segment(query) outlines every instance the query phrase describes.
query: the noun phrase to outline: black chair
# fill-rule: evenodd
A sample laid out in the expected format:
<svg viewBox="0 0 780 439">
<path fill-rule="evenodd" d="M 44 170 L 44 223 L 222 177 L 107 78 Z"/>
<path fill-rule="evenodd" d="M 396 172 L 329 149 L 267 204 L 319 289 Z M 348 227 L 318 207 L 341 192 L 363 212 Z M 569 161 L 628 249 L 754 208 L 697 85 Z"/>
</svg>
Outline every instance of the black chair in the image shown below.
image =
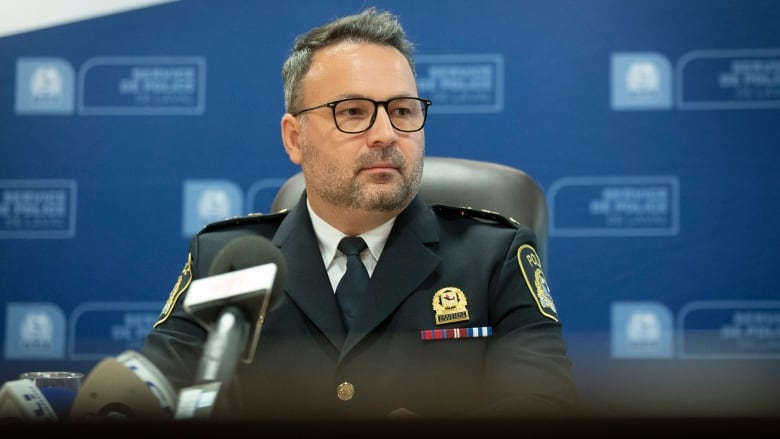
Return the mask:
<svg viewBox="0 0 780 439">
<path fill-rule="evenodd" d="M 544 193 L 540 186 L 525 172 L 506 165 L 490 162 L 448 157 L 426 156 L 420 192 L 422 197 L 428 204 L 441 204 L 497 212 L 512 219 L 534 231 L 537 238 L 537 251 L 542 262 L 543 267 L 547 267 L 548 208 Z M 304 186 L 303 174 L 299 172 L 290 178 L 283 184 L 272 203 L 273 212 L 293 207 L 298 201 Z"/>
</svg>

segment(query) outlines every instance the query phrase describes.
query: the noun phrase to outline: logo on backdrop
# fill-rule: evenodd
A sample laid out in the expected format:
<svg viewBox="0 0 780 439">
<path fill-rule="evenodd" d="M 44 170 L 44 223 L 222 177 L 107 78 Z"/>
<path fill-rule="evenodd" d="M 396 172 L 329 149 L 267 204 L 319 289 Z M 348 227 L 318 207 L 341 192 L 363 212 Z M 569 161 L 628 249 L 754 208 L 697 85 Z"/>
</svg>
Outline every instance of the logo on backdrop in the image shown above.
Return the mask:
<svg viewBox="0 0 780 439">
<path fill-rule="evenodd" d="M 593 176 L 591 177 L 567 177 L 555 181 L 549 189 L 550 207 L 550 236 L 670 236 L 679 234 L 679 183 L 676 176 Z"/>
<path fill-rule="evenodd" d="M 65 317 L 63 311 L 54 303 L 33 303 L 9 302 L 6 306 L 5 359 L 58 359 L 64 357 L 65 347 Z"/>
<path fill-rule="evenodd" d="M 74 97 L 75 79 L 73 67 L 66 60 L 59 58 L 41 58 L 23 57 L 17 59 L 16 70 L 15 110 L 16 114 L 72 114 L 74 110 Z"/>
<path fill-rule="evenodd" d="M 661 55 L 654 53 L 613 53 L 611 59 L 611 105 L 613 110 L 652 109 L 667 109 L 672 107 L 672 80 L 671 67 L 669 61 Z"/>
<path fill-rule="evenodd" d="M 79 91 L 78 106 L 80 114 L 95 115 L 201 115 L 205 110 L 205 77 L 206 63 L 203 57 L 118 57 L 99 57 L 88 60 L 79 71 Z"/>
<path fill-rule="evenodd" d="M 94 360 L 117 354 L 125 350 L 139 350 L 142 346 L 146 336 L 158 318 L 159 312 L 163 304 L 159 302 L 88 302 L 80 305 L 73 311 L 70 326 L 69 358 L 75 360 Z"/>
<path fill-rule="evenodd" d="M 497 113 L 503 111 L 504 99 L 504 60 L 501 54 L 455 54 L 451 55 L 420 55 L 416 57 L 417 81 L 420 95 L 432 100 L 435 104 L 430 107 L 430 113 Z"/>
<path fill-rule="evenodd" d="M 78 114 L 93 115 L 202 115 L 205 110 L 205 90 L 206 60 L 201 57 L 156 56 L 142 57 L 98 57 L 88 60 L 79 70 L 77 91 L 74 70 L 69 61 L 59 58 L 22 57 L 17 59 L 15 110 L 17 114 L 72 114 L 78 102 Z"/>
<path fill-rule="evenodd" d="M 678 313 L 676 327 L 671 313 L 665 305 L 655 302 L 613 302 L 611 309 L 611 349 L 613 358 L 669 358 L 675 355 L 674 343 L 679 358 L 744 360 L 749 359 L 780 359 L 780 301 L 697 301 L 686 304 Z"/>
<path fill-rule="evenodd" d="M 745 109 L 780 108 L 780 49 L 762 49 L 760 50 L 726 50 L 696 51 L 685 54 L 678 63 L 677 69 L 679 78 L 677 91 L 678 105 L 681 109 Z"/>
<path fill-rule="evenodd" d="M 780 359 L 780 301 L 700 301 L 688 304 L 680 312 L 678 334 L 679 355 L 684 358 L 713 359 Z"/>
<path fill-rule="evenodd" d="M 710 110 L 727 109 L 767 109 L 780 108 L 780 48 L 764 49 L 697 50 L 684 54 L 677 63 L 673 78 L 669 61 L 662 55 L 650 52 L 618 52 L 611 55 L 611 109 L 616 110 L 648 110 L 667 109 L 672 107 L 672 88 L 675 83 L 676 106 L 680 109 Z"/>
<path fill-rule="evenodd" d="M 191 179 L 184 182 L 183 194 L 182 231 L 183 236 L 188 237 L 200 231 L 202 227 L 210 223 L 223 220 L 230 217 L 245 215 L 251 213 L 268 212 L 274 197 L 286 179 L 282 178 L 267 178 L 256 181 L 247 190 L 245 203 L 241 188 L 234 182 L 222 179 L 218 180 L 205 180 Z"/>
<path fill-rule="evenodd" d="M 0 180 L 0 239 L 37 239 L 74 238 L 76 233 L 76 199 L 77 185 L 74 180 Z"/>
<path fill-rule="evenodd" d="M 223 220 L 229 217 L 238 216 L 243 212 L 242 195 L 241 189 L 233 182 L 226 180 L 185 180 L 183 190 L 184 201 L 183 218 L 183 235 L 188 236 L 198 232 L 204 226 L 212 222 Z"/>
<path fill-rule="evenodd" d="M 614 302 L 611 309 L 611 345 L 613 358 L 668 358 L 673 356 L 673 321 L 671 313 L 663 304 L 652 302 Z"/>
</svg>

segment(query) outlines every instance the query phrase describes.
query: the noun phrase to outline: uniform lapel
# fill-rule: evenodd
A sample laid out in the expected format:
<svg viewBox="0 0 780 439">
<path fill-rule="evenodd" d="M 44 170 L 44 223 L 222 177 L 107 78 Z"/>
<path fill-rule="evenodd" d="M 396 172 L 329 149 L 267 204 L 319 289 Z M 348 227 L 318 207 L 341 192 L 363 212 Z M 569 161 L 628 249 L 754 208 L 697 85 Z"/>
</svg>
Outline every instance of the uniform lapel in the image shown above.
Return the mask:
<svg viewBox="0 0 780 439">
<path fill-rule="evenodd" d="M 289 297 L 338 350 L 341 350 L 345 339 L 345 331 L 338 306 L 327 275 L 305 202 L 304 194 L 301 200 L 282 222 L 273 239 L 274 243 L 279 246 L 286 261 L 295 261 L 295 264 L 288 264 L 285 286 L 285 292 Z"/>
<path fill-rule="evenodd" d="M 434 215 L 419 197 L 397 218 L 376 268 L 369 283 L 367 295 L 351 332 L 346 334 L 336 300 L 323 264 L 322 259 L 303 195 L 301 200 L 282 222 L 273 239 L 274 243 L 279 246 L 286 260 L 297 262 L 288 265 L 285 289 L 286 294 L 341 353 L 342 358 L 369 333 L 395 310 L 440 264 L 440 257 L 429 248 L 429 244 L 439 242 Z"/>
<path fill-rule="evenodd" d="M 397 218 L 382 254 L 369 283 L 367 294 L 359 314 L 349 334 L 341 353 L 342 358 L 369 333 L 395 310 L 436 268 L 440 263 L 440 257 L 427 245 L 438 241 L 438 235 L 433 214 L 418 196 L 407 209 Z"/>
</svg>

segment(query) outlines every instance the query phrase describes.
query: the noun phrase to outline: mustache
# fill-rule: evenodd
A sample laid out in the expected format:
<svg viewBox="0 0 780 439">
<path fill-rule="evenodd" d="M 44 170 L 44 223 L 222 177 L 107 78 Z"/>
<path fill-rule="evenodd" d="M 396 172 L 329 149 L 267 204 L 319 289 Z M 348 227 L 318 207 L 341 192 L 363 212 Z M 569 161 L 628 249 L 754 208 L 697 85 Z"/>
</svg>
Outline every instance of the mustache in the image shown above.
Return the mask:
<svg viewBox="0 0 780 439">
<path fill-rule="evenodd" d="M 406 160 L 402 154 L 395 148 L 376 148 L 358 158 L 356 165 L 358 170 L 362 168 L 371 166 L 376 163 L 380 162 L 384 163 L 388 163 L 397 168 L 404 168 L 406 164 Z"/>
</svg>

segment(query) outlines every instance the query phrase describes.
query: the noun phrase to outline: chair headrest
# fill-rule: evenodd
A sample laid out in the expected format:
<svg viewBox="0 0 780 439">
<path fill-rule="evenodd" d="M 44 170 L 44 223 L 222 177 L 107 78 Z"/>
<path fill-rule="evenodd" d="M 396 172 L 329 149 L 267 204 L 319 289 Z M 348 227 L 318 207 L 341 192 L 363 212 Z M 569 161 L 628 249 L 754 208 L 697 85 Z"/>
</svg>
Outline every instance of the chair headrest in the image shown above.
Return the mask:
<svg viewBox="0 0 780 439">
<path fill-rule="evenodd" d="M 439 204 L 498 212 L 531 229 L 537 236 L 537 250 L 544 266 L 546 266 L 548 230 L 548 208 L 544 194 L 540 186 L 525 172 L 516 168 L 492 162 L 449 157 L 426 156 L 420 191 L 421 196 L 428 204 Z M 299 172 L 287 180 L 277 194 L 272 204 L 273 212 L 293 207 L 298 201 L 305 186 L 303 174 Z"/>
</svg>

